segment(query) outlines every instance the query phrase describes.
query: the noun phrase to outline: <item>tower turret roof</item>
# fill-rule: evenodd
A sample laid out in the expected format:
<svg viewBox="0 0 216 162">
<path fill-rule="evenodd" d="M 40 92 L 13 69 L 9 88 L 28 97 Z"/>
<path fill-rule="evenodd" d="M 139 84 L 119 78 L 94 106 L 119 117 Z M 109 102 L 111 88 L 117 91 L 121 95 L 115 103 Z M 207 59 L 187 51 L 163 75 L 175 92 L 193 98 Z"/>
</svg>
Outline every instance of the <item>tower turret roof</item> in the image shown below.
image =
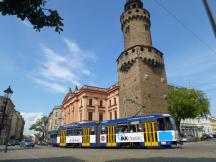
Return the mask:
<svg viewBox="0 0 216 162">
<path fill-rule="evenodd" d="M 130 6 L 136 4 L 137 5 L 136 8 L 143 8 L 143 2 L 140 0 L 126 0 L 125 9 L 125 11 L 131 8 L 130 7 Z"/>
</svg>

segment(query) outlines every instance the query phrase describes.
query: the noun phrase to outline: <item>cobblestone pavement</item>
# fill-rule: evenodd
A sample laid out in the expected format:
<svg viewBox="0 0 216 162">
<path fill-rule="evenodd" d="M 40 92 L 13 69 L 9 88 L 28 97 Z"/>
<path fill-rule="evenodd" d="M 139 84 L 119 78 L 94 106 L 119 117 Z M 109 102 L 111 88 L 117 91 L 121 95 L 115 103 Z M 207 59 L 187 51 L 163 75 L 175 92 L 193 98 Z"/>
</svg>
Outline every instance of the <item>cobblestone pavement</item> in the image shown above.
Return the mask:
<svg viewBox="0 0 216 162">
<path fill-rule="evenodd" d="M 168 149 L 98 149 L 66 148 L 58 148 L 37 146 L 34 148 L 30 148 L 22 149 L 18 147 L 9 147 L 8 153 L 3 153 L 3 147 L 0 146 L 0 161 L 9 162 L 70 162 L 77 162 L 86 161 L 99 162 L 103 161 L 130 162 L 128 161 L 135 162 L 180 162 L 216 162 L 216 140 L 209 141 L 205 141 L 193 143 L 187 143 L 181 147 Z"/>
</svg>

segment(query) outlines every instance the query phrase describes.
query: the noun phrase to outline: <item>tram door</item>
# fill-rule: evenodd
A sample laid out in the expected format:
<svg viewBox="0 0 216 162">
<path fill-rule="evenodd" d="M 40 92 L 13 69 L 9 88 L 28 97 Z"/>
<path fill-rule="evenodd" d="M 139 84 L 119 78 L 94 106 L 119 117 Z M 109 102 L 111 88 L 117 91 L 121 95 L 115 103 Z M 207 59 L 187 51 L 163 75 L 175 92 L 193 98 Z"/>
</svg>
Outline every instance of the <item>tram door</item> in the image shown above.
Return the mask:
<svg viewBox="0 0 216 162">
<path fill-rule="evenodd" d="M 107 146 L 110 147 L 116 147 L 116 126 L 108 126 L 107 129 Z"/>
<path fill-rule="evenodd" d="M 82 146 L 85 147 L 89 147 L 90 145 L 90 128 L 83 128 L 82 142 Z"/>
<path fill-rule="evenodd" d="M 66 129 L 62 129 L 61 131 L 60 129 L 60 146 L 66 146 Z"/>
<path fill-rule="evenodd" d="M 157 132 L 156 127 L 157 129 L 156 124 L 156 122 L 146 122 L 148 123 L 144 123 L 144 130 L 145 130 L 144 132 L 145 146 L 150 147 L 158 146 Z"/>
</svg>

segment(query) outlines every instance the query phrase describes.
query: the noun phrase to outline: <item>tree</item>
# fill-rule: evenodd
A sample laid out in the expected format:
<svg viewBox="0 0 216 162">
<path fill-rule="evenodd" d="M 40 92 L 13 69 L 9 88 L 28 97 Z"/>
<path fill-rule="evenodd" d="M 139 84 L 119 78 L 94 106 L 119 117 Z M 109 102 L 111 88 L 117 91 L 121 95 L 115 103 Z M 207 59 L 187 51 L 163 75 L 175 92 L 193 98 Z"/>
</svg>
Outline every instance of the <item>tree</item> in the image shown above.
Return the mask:
<svg viewBox="0 0 216 162">
<path fill-rule="evenodd" d="M 206 116 L 206 115 L 210 114 L 209 107 L 209 103 L 208 99 L 205 94 L 201 91 L 193 89 L 179 88 L 173 87 L 169 87 L 168 98 L 168 103 L 169 107 L 168 107 L 171 114 L 176 122 L 176 125 L 179 132 L 180 132 L 180 123 L 182 119 L 190 118 L 194 118 L 202 116 Z"/>
<path fill-rule="evenodd" d="M 56 32 L 60 33 L 61 32 L 63 31 L 63 22 L 62 24 L 63 19 L 59 16 L 58 12 L 55 10 L 44 8 L 47 2 L 47 0 L 1 0 L 0 3 L 0 14 L 1 12 L 3 16 L 8 15 L 14 15 L 16 16 L 23 21 L 26 19 L 33 25 L 33 27 L 36 31 L 40 31 L 40 29 L 46 26 L 47 27 L 54 27 Z"/>
<path fill-rule="evenodd" d="M 44 116 L 43 117 L 37 120 L 37 121 L 28 129 L 33 130 L 42 134 L 42 140 L 44 141 L 47 134 L 47 129 L 48 121 L 48 117 Z"/>
</svg>

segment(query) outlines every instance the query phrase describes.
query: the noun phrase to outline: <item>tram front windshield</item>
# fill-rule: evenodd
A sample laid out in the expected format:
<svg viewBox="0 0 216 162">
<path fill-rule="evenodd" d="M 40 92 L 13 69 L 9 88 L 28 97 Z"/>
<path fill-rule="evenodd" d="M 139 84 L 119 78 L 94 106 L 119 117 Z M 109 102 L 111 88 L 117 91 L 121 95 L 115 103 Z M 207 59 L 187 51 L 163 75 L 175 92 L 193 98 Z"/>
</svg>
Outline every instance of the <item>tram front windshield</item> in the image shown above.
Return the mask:
<svg viewBox="0 0 216 162">
<path fill-rule="evenodd" d="M 166 118 L 160 118 L 157 120 L 158 128 L 159 131 L 172 130 L 176 130 L 176 126 L 174 121 L 173 118 L 169 117 L 164 117 Z"/>
</svg>

